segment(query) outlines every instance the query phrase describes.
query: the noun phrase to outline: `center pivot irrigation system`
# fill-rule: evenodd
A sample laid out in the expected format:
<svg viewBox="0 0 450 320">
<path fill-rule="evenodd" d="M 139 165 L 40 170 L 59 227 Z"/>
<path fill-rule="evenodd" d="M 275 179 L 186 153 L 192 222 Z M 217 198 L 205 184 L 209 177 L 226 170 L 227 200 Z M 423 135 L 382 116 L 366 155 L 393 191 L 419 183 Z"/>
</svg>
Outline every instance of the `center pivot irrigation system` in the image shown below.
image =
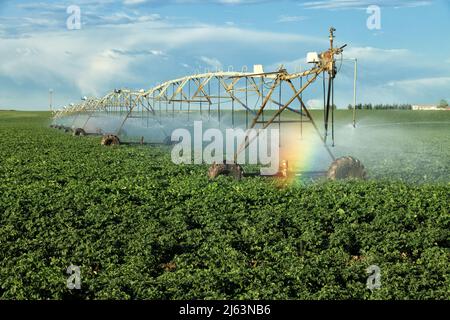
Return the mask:
<svg viewBox="0 0 450 320">
<path fill-rule="evenodd" d="M 161 143 L 171 143 L 170 127 L 191 126 L 195 119 L 206 119 L 218 127 L 254 129 L 258 132 L 272 125 L 288 123 L 298 124 L 301 133 L 305 123 L 309 123 L 322 142 L 332 162 L 327 174 L 329 179 L 366 178 L 366 172 L 360 161 L 352 157 L 335 158 L 328 144 L 327 140 L 331 134 L 331 145 L 334 146 L 334 81 L 337 73 L 336 56 L 341 56 L 346 45 L 334 48 L 334 28 L 330 28 L 330 48 L 322 53 L 308 53 L 307 60 L 312 66 L 309 70 L 291 73 L 282 68 L 274 72 L 264 72 L 262 65 L 255 65 L 253 72 L 248 72 L 244 67 L 241 73 L 232 70 L 200 73 L 162 83 L 146 91 L 142 89 L 138 91 L 126 89 L 116 89 L 102 98 L 83 98 L 81 103 L 67 106 L 55 112 L 52 127 L 69 131 L 78 136 L 98 134 L 103 136 L 101 144 L 106 145 L 116 145 L 121 143 L 121 138 L 129 136 L 124 129 L 126 121 L 138 120 L 141 126 L 152 132 L 152 136 L 158 136 Z M 315 120 L 303 101 L 303 94 L 320 76 L 323 80 L 324 107 L 323 111 L 324 133 L 320 132 Z M 245 151 L 256 136 L 247 137 L 235 151 L 233 163 L 214 164 L 210 167 L 208 175 L 213 179 L 220 174 L 228 174 L 240 179 L 243 174 L 242 168 L 236 161 L 238 154 Z M 288 163 L 282 159 L 278 176 L 288 176 Z M 284 111 L 296 116 L 287 119 L 280 117 Z M 140 136 L 140 143 L 144 144 L 144 136 Z"/>
</svg>

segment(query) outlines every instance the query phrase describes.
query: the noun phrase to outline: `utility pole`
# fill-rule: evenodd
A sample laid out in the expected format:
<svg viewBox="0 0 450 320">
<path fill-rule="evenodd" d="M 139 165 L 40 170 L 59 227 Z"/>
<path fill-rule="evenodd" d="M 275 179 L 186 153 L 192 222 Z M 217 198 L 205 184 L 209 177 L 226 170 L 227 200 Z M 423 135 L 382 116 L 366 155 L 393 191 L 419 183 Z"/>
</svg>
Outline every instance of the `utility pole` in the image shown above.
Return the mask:
<svg viewBox="0 0 450 320">
<path fill-rule="evenodd" d="M 53 111 L 52 104 L 53 106 L 53 91 L 54 93 L 53 89 L 49 89 L 49 105 L 50 111 Z"/>
<path fill-rule="evenodd" d="M 353 98 L 353 119 L 352 123 L 354 128 L 356 127 L 356 112 L 357 92 L 357 79 L 358 69 L 357 58 L 349 58 L 345 59 L 342 59 L 348 61 L 353 61 L 354 63 L 354 79 Z"/>
<path fill-rule="evenodd" d="M 356 95 L 357 77 L 357 58 L 355 58 L 354 61 L 354 85 L 353 110 L 353 126 L 355 129 L 356 125 Z"/>
</svg>

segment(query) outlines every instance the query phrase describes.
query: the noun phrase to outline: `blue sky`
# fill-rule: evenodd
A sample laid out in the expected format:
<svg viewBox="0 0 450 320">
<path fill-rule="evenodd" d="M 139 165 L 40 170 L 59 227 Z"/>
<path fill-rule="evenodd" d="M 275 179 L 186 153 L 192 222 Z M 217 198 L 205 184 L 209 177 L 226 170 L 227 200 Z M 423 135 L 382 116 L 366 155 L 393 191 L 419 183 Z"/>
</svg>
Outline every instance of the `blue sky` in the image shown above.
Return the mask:
<svg viewBox="0 0 450 320">
<path fill-rule="evenodd" d="M 81 96 L 102 96 L 114 88 L 122 87 L 147 89 L 161 82 L 199 71 L 232 68 L 239 71 L 244 65 L 250 68 L 255 64 L 263 64 L 266 70 L 273 70 L 282 63 L 290 71 L 306 67 L 305 56 L 308 51 L 324 51 L 327 47 L 328 28 L 332 25 L 337 28 L 337 44 L 348 44 L 343 58 L 358 58 L 360 70 L 358 89 L 359 102 L 425 104 L 438 102 L 441 98 L 450 99 L 450 0 L 323 0 L 319 1 L 221 0 L 206 1 L 198 0 L 128 0 L 0 1 L 0 108 L 33 109 L 45 109 L 48 105 L 48 89 L 53 88 L 55 92 L 55 105 L 59 106 L 78 101 Z M 353 63 L 344 60 L 336 82 L 336 101 L 340 108 L 352 102 Z M 69 5 L 78 5 L 81 10 L 81 30 L 68 30 L 65 23 L 69 15 L 66 11 Z M 381 9 L 381 30 L 368 30 L 366 22 L 370 15 L 365 11 L 369 5 L 378 5 Z M 317 91 L 312 91 L 307 98 L 312 105 L 321 98 Z"/>
</svg>

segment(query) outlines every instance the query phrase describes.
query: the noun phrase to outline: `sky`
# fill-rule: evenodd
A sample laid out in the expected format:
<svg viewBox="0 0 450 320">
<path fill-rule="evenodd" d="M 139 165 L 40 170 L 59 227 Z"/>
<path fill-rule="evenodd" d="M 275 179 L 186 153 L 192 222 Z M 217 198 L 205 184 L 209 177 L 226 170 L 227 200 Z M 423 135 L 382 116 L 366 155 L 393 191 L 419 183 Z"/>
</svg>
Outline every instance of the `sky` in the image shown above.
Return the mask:
<svg viewBox="0 0 450 320">
<path fill-rule="evenodd" d="M 319 1 L 269 0 L 132 0 L 0 1 L 0 109 L 48 110 L 50 87 L 54 92 L 54 107 L 80 101 L 83 96 L 103 96 L 115 88 L 148 89 L 162 82 L 206 70 L 241 70 L 246 65 L 250 71 L 254 64 L 263 64 L 265 71 L 274 71 L 282 64 L 289 72 L 312 67 L 305 62 L 308 51 L 325 51 L 328 46 L 328 31 L 331 25 L 336 28 L 336 44 L 347 44 L 335 83 L 336 104 L 344 109 L 353 99 L 353 58 L 358 58 L 358 103 L 390 103 L 435 104 L 442 99 L 450 99 L 450 0 L 323 0 Z M 80 28 L 73 28 L 73 5 L 79 8 Z M 321 102 L 321 95 L 315 90 L 307 98 L 310 105 Z M 368 10 L 369 6 L 378 6 L 380 15 L 374 16 L 375 11 Z"/>
</svg>

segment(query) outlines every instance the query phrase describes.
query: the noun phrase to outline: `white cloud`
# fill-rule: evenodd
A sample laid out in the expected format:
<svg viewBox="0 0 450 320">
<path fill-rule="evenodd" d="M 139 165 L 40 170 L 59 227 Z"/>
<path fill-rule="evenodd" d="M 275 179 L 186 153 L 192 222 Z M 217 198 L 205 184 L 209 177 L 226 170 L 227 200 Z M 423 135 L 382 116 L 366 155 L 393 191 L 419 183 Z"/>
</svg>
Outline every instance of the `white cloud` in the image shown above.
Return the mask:
<svg viewBox="0 0 450 320">
<path fill-rule="evenodd" d="M 275 70 L 279 68 L 281 66 L 289 72 L 298 72 L 302 70 L 309 69 L 311 65 L 307 64 L 306 61 L 306 57 L 301 57 L 299 58 L 294 60 L 288 61 L 280 61 L 270 65 L 267 70 Z"/>
<path fill-rule="evenodd" d="M 165 55 L 163 51 L 159 50 L 150 50 L 151 53 L 156 56 L 163 56 Z"/>
<path fill-rule="evenodd" d="M 411 61 L 417 61 L 413 59 L 413 55 L 409 50 L 403 49 L 385 49 L 370 47 L 354 47 L 350 48 L 345 48 L 343 58 L 356 58 L 359 60 L 359 64 L 370 68 L 370 66 L 378 70 L 381 64 L 394 62 L 398 65 L 411 63 Z M 311 65 L 306 63 L 306 51 L 303 56 L 293 60 L 285 60 L 274 63 L 271 67 L 271 69 L 275 68 L 280 65 L 292 72 L 294 72 L 303 69 L 309 69 Z M 339 65 L 339 57 L 337 59 Z"/>
<path fill-rule="evenodd" d="M 303 21 L 308 19 L 308 17 L 304 16 L 293 16 L 283 15 L 279 17 L 277 21 L 279 23 L 285 23 L 296 22 Z"/>
<path fill-rule="evenodd" d="M 201 43 L 205 45 L 206 50 L 206 44 L 220 44 L 228 47 L 231 43 L 234 46 L 245 44 L 246 45 L 256 45 L 261 46 L 265 43 L 271 43 L 272 45 L 283 44 L 314 43 L 312 44 L 325 44 L 328 42 L 322 38 L 318 38 L 296 34 L 252 30 L 235 27 L 221 27 L 209 25 L 170 27 L 162 23 L 159 28 L 154 29 L 149 38 L 149 30 L 143 25 L 135 30 L 132 38 L 134 42 L 146 43 L 151 42 L 164 43 L 167 47 L 171 48 Z"/>
<path fill-rule="evenodd" d="M 86 25 L 124 25 L 155 21 L 159 21 L 163 18 L 158 14 L 140 15 L 136 13 L 134 14 L 128 14 L 124 12 L 116 12 L 108 15 L 88 16 L 86 20 L 87 20 Z"/>
<path fill-rule="evenodd" d="M 400 103 L 423 104 L 430 104 L 435 103 L 444 97 L 448 96 L 448 89 L 450 86 L 450 77 L 430 77 L 428 78 L 407 79 L 399 80 L 393 80 L 375 85 L 367 86 L 363 82 L 358 90 L 358 100 L 366 103 L 370 102 L 387 103 Z"/>
<path fill-rule="evenodd" d="M 308 9 L 326 9 L 330 10 L 345 9 L 366 9 L 369 5 L 374 5 L 399 8 L 406 7 L 413 7 L 426 6 L 432 4 L 432 0 L 325 0 L 321 1 L 309 1 L 300 5 Z"/>
<path fill-rule="evenodd" d="M 49 27 L 54 26 L 58 24 L 58 21 L 51 19 L 35 17 L 24 17 L 23 20 L 25 24 L 29 24 L 33 26 L 33 27 L 40 26 L 44 26 Z"/>
<path fill-rule="evenodd" d="M 211 1 L 203 1 L 206 2 L 210 2 L 227 5 L 233 5 L 252 4 L 266 2 L 268 1 L 266 0 L 215 0 Z M 203 2 L 200 0 L 194 1 L 196 0 L 191 0 L 191 2 Z"/>
<path fill-rule="evenodd" d="M 370 47 L 354 47 L 345 49 L 343 58 L 358 58 L 358 82 L 357 95 L 358 102 L 369 103 L 424 103 L 433 102 L 448 95 L 448 91 L 450 87 L 450 77 L 445 76 L 445 71 L 442 66 L 426 60 L 420 54 L 401 48 L 395 48 L 391 49 Z M 336 102 L 340 108 L 352 103 L 353 91 L 354 65 L 352 61 L 344 60 L 342 66 L 338 59 L 338 73 L 335 84 L 336 92 Z M 274 69 L 281 64 L 291 72 L 298 71 L 299 67 L 310 69 L 311 65 L 307 64 L 304 57 L 300 56 L 296 59 L 276 62 L 269 69 Z M 320 79 L 319 85 L 315 84 L 315 89 L 307 92 L 306 96 L 310 98 L 312 106 L 319 106 L 324 103 L 319 99 L 315 99 L 316 95 L 313 90 L 321 90 Z M 415 74 L 423 75 L 415 79 L 405 79 L 405 75 L 413 75 Z M 446 69 L 450 71 L 448 65 Z M 440 74 L 444 76 L 435 76 Z"/>
<path fill-rule="evenodd" d="M 212 68 L 212 71 L 218 70 L 222 70 L 223 68 L 223 66 L 221 62 L 216 58 L 211 58 L 203 56 L 199 58 L 202 62 L 206 63 L 206 65 Z"/>
<path fill-rule="evenodd" d="M 240 4 L 243 2 L 240 0 L 220 0 L 217 2 L 221 3 L 226 4 Z"/>
<path fill-rule="evenodd" d="M 224 50 L 231 50 L 235 48 L 253 50 L 267 50 L 267 44 L 270 43 L 269 49 L 303 43 L 321 43 L 322 39 L 293 34 L 251 30 L 234 27 L 221 27 L 209 25 L 185 26 L 172 25 L 162 20 L 152 20 L 135 24 L 118 24 L 93 28 L 85 28 L 71 32 L 67 31 L 34 33 L 27 37 L 2 39 L 0 72 L 2 80 L 16 87 L 16 90 L 27 90 L 27 97 L 31 97 L 33 90 L 42 91 L 44 86 L 60 87 L 78 97 L 80 94 L 102 96 L 117 86 L 129 86 L 135 82 L 139 86 L 150 86 L 152 82 L 168 80 L 183 75 L 186 71 L 180 68 L 180 63 L 197 58 L 212 69 L 224 67 L 218 55 Z M 0 87 L 0 104 L 7 104 L 9 94 L 5 94 L 5 86 Z M 46 105 L 46 97 L 42 95 L 42 105 Z"/>
<path fill-rule="evenodd" d="M 432 77 L 428 78 L 411 79 L 391 81 L 387 83 L 387 86 L 395 88 L 400 88 L 400 89 L 414 93 L 418 90 L 425 90 L 429 88 L 450 88 L 450 77 Z"/>
<path fill-rule="evenodd" d="M 148 1 L 146 0 L 124 0 L 124 2 L 122 2 L 126 5 L 131 5 L 142 4 Z"/>
<path fill-rule="evenodd" d="M 161 50 L 148 50 L 136 49 L 132 50 L 122 49 L 112 49 L 111 51 L 115 54 L 125 55 L 132 56 L 149 55 L 165 57 L 168 55 L 163 51 Z"/>
<path fill-rule="evenodd" d="M 406 49 L 385 49 L 370 47 L 350 47 L 352 48 L 345 49 L 344 53 L 345 57 L 357 58 L 359 60 L 363 60 L 367 63 L 382 62 L 389 62 L 395 60 L 404 59 L 411 55 L 410 51 Z"/>
<path fill-rule="evenodd" d="M 98 84 L 104 84 L 109 82 L 116 77 L 121 77 L 125 83 L 132 76 L 127 72 L 127 68 L 130 62 L 131 62 L 129 57 L 120 57 L 110 50 L 105 50 L 87 59 L 85 63 L 85 69 L 81 72 L 77 73 L 76 77 L 74 77 L 75 82 L 80 90 L 80 92 L 91 95 L 100 96 L 104 94 Z"/>
</svg>

